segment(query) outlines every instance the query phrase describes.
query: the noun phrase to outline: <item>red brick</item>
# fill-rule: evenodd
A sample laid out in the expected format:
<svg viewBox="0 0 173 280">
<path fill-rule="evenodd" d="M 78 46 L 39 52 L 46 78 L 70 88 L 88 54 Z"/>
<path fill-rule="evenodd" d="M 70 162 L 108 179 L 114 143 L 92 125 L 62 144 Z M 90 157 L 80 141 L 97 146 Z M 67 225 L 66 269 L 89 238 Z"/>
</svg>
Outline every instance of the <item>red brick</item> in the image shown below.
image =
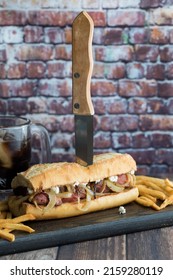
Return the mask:
<svg viewBox="0 0 173 280">
<path fill-rule="evenodd" d="M 17 54 L 16 52 L 16 57 L 17 59 L 26 61 L 29 60 L 42 60 L 44 61 L 53 59 L 53 48 L 52 46 L 44 45 L 21 45 L 18 49 Z"/>
<path fill-rule="evenodd" d="M 133 134 L 132 135 L 132 141 L 133 145 L 132 143 L 133 148 L 146 148 L 151 147 L 151 144 L 149 135 L 144 133 L 138 132 Z"/>
<path fill-rule="evenodd" d="M 107 148 L 111 147 L 111 136 L 110 132 L 97 132 L 96 134 L 95 132 L 94 139 L 94 148 Z"/>
<path fill-rule="evenodd" d="M 60 26 L 62 27 L 67 25 L 71 25 L 77 14 L 74 12 L 61 11 L 51 10 L 31 10 L 29 11 L 28 12 L 28 23 L 31 25 L 50 26 Z"/>
<path fill-rule="evenodd" d="M 105 66 L 103 63 L 98 62 L 94 62 L 92 75 L 92 79 L 95 78 L 104 78 Z"/>
<path fill-rule="evenodd" d="M 132 143 L 132 138 L 130 133 L 113 133 L 112 136 L 112 146 L 114 149 L 125 148 L 131 147 Z"/>
<path fill-rule="evenodd" d="M 132 46 L 128 46 L 122 45 L 120 46 L 114 46 L 100 47 L 96 47 L 95 50 L 95 57 L 96 61 L 104 61 L 108 62 L 121 61 L 130 61 L 132 60 L 134 51 Z"/>
<path fill-rule="evenodd" d="M 55 62 L 49 62 L 47 65 L 47 75 L 49 78 L 58 77 L 62 78 L 66 76 L 66 67 L 67 65 L 63 62 L 59 62 L 53 61 Z"/>
<path fill-rule="evenodd" d="M 91 85 L 91 89 L 92 95 L 101 96 L 107 96 L 116 95 L 117 91 L 117 84 L 113 83 L 115 82 L 98 81 L 93 82 L 95 81 L 93 81 Z"/>
<path fill-rule="evenodd" d="M 172 11 L 169 6 L 170 2 L 167 7 L 165 4 L 165 7 L 160 8 L 151 10 L 151 23 L 157 25 L 172 25 Z M 171 4 L 172 6 L 172 1 Z"/>
<path fill-rule="evenodd" d="M 171 46 L 163 46 L 165 47 L 161 47 L 160 50 L 160 60 L 163 62 L 170 62 L 168 61 L 172 62 L 173 58 L 173 47 Z"/>
<path fill-rule="evenodd" d="M 150 36 L 149 40 L 151 44 L 165 44 L 169 43 L 169 37 L 168 30 L 167 28 L 153 27 L 150 31 Z"/>
<path fill-rule="evenodd" d="M 7 75 L 7 76 L 9 79 L 24 78 L 26 75 L 26 67 L 25 63 L 12 63 L 14 64 L 10 64 L 8 68 Z"/>
<path fill-rule="evenodd" d="M 0 24 L 1 26 L 12 25 L 16 26 L 21 25 L 25 25 L 27 22 L 27 13 L 24 11 L 13 10 L 7 9 L 9 10 L 1 10 L 0 13 Z"/>
<path fill-rule="evenodd" d="M 158 99 L 152 99 L 148 100 L 148 113 L 157 114 L 167 114 L 168 112 L 168 108 L 163 99 L 162 99 L 156 98 Z"/>
<path fill-rule="evenodd" d="M 72 42 L 72 29 L 68 27 L 65 27 L 64 30 L 64 42 L 67 44 L 71 44 Z"/>
<path fill-rule="evenodd" d="M 131 155 L 135 160 L 138 164 L 145 164 L 150 165 L 156 162 L 155 161 L 155 160 L 157 156 L 156 157 L 156 152 L 155 150 L 151 148 L 152 149 L 137 149 L 131 150 L 129 151 Z"/>
<path fill-rule="evenodd" d="M 139 96 L 143 97 L 152 96 L 156 96 L 157 94 L 157 83 L 153 80 L 149 81 L 145 80 L 137 81 L 123 80 L 119 82 L 119 95 L 125 97 Z"/>
<path fill-rule="evenodd" d="M 32 43 L 37 42 L 39 43 L 44 41 L 44 37 L 43 28 L 40 26 L 25 26 L 24 29 L 24 41 L 28 43 Z"/>
<path fill-rule="evenodd" d="M 58 149 L 62 148 L 65 149 L 69 149 L 72 145 L 72 144 L 74 141 L 74 135 L 71 133 L 62 132 L 58 132 L 54 134 L 52 138 L 52 144 L 53 148 L 57 148 Z"/>
<path fill-rule="evenodd" d="M 134 98 L 129 100 L 128 113 L 137 114 L 146 113 L 147 107 L 147 100 L 143 98 Z"/>
<path fill-rule="evenodd" d="M 142 131 L 153 130 L 164 130 L 162 131 L 169 130 L 173 131 L 173 116 L 165 115 L 141 115 L 140 118 L 140 128 Z"/>
<path fill-rule="evenodd" d="M 3 79 L 6 77 L 6 73 L 5 64 L 1 63 L 0 64 L 0 78 Z"/>
<path fill-rule="evenodd" d="M 127 101 L 124 99 L 123 98 L 119 99 L 114 99 L 116 98 L 112 99 L 111 97 L 111 100 L 106 100 L 105 104 L 106 103 L 107 112 L 110 114 L 119 114 L 126 113 L 127 109 Z"/>
<path fill-rule="evenodd" d="M 46 79 L 44 80 L 40 80 L 38 84 L 38 94 L 42 95 L 43 96 L 58 96 L 56 97 L 63 96 L 71 96 L 72 90 L 71 80 L 65 79 L 67 80 L 57 79 L 52 79 L 46 80 Z"/>
<path fill-rule="evenodd" d="M 144 11 L 136 10 L 138 11 L 132 10 L 108 10 L 108 25 L 111 26 L 144 26 L 145 24 L 145 13 Z"/>
<path fill-rule="evenodd" d="M 38 113 L 46 113 L 47 111 L 47 105 L 48 101 L 47 98 L 39 97 L 29 97 L 27 100 L 27 110 L 29 114 Z"/>
<path fill-rule="evenodd" d="M 20 80 L 3 80 L 5 81 L 0 81 L 1 97 L 6 97 L 8 98 L 13 96 L 14 97 L 23 97 L 34 96 L 35 94 L 36 88 L 36 84 L 38 84 L 34 81 Z"/>
<path fill-rule="evenodd" d="M 169 133 L 157 132 L 153 132 L 150 136 L 151 141 L 151 145 L 156 148 L 164 148 L 168 147 L 168 148 L 173 146 L 172 139 L 172 135 Z"/>
<path fill-rule="evenodd" d="M 59 120 L 60 122 L 60 130 L 64 132 L 74 132 L 74 116 L 69 116 L 67 115 L 65 116 Z"/>
<path fill-rule="evenodd" d="M 113 63 L 109 64 L 106 64 L 105 67 L 105 77 L 109 79 L 120 79 L 125 78 L 125 73 L 126 69 L 125 68 L 125 64 L 123 63 Z"/>
<path fill-rule="evenodd" d="M 135 50 L 136 60 L 139 61 L 150 61 L 154 62 L 157 61 L 159 55 L 159 51 L 158 46 L 146 45 L 137 45 L 136 47 L 135 45 Z"/>
<path fill-rule="evenodd" d="M 2 99 L 1 97 L 0 102 L 0 110 L 1 114 L 6 114 L 7 112 L 7 101 Z M 1 94 L 1 96 L 2 96 L 2 95 Z"/>
<path fill-rule="evenodd" d="M 123 36 L 128 36 L 122 29 L 118 28 L 106 28 L 104 31 L 103 38 L 103 42 L 105 45 L 122 44 L 123 42 Z"/>
<path fill-rule="evenodd" d="M 27 65 L 27 77 L 30 78 L 41 78 L 45 77 L 46 65 L 42 62 L 38 62 L 32 61 L 34 62 L 28 62 Z"/>
<path fill-rule="evenodd" d="M 97 12 L 93 11 L 94 12 L 90 11 L 92 12 L 88 12 L 92 19 L 93 19 L 94 25 L 96 27 L 100 26 L 102 27 L 106 26 L 106 13 L 102 11 L 95 11 Z"/>
<path fill-rule="evenodd" d="M 165 175 L 165 178 L 168 174 L 172 174 L 172 172 L 169 166 L 160 164 L 153 164 L 153 166 L 152 164 L 150 168 L 149 166 L 149 171 L 148 176 L 158 177 L 158 174 L 162 174 L 163 178 Z M 142 174 L 144 173 L 139 173 Z"/>
<path fill-rule="evenodd" d="M 166 63 L 165 68 L 166 66 L 165 76 L 166 78 L 171 79 L 173 78 L 173 63 Z"/>
<path fill-rule="evenodd" d="M 62 28 L 52 27 L 48 27 L 50 28 L 45 28 L 44 30 L 45 42 L 48 43 L 62 43 L 63 41 L 64 32 Z"/>
<path fill-rule="evenodd" d="M 6 49 L 3 47 L 1 48 L 0 49 L 0 60 L 1 62 L 5 62 L 7 59 Z M 1 47 L 1 46 L 0 45 L 0 47 Z"/>
<path fill-rule="evenodd" d="M 132 27 L 129 31 L 129 42 L 135 44 L 141 44 L 148 43 L 149 33 L 149 32 L 148 28 L 142 27 L 143 28 L 139 27 Z"/>
<path fill-rule="evenodd" d="M 138 117 L 133 115 L 128 115 L 130 116 L 124 115 L 116 115 L 114 116 L 105 116 L 101 117 L 100 126 L 99 124 L 99 129 L 103 130 L 104 131 L 132 131 L 138 129 Z"/>
<path fill-rule="evenodd" d="M 67 45 L 66 46 L 62 45 L 58 45 L 56 46 L 55 47 L 55 59 L 71 60 L 72 56 L 72 47 Z"/>
<path fill-rule="evenodd" d="M 67 100 L 63 98 L 48 98 L 47 101 L 47 105 L 49 113 L 58 115 L 62 115 L 71 113 L 72 108 L 72 104 L 71 101 Z"/>
<path fill-rule="evenodd" d="M 127 77 L 130 79 L 139 79 L 144 77 L 145 73 L 145 69 L 144 65 L 138 62 L 130 62 L 132 63 L 128 63 L 126 66 Z"/>
<path fill-rule="evenodd" d="M 165 82 L 158 83 L 158 96 L 163 97 L 172 97 L 173 95 L 173 82 L 171 81 L 163 81 Z"/>
<path fill-rule="evenodd" d="M 141 175 L 142 174 L 147 176 L 151 175 L 149 176 L 153 176 L 153 173 L 150 174 L 150 173 L 152 166 L 150 167 L 151 166 L 141 165 L 138 164 L 138 166 L 137 170 L 135 174 L 137 175 Z"/>
<path fill-rule="evenodd" d="M 0 92 L 1 98 L 7 98 L 11 96 L 11 92 L 9 91 L 10 87 L 10 82 L 6 80 L 4 81 L 0 80 Z"/>
<path fill-rule="evenodd" d="M 105 100 L 105 98 L 101 98 L 93 99 L 93 102 L 95 110 L 95 114 L 101 115 L 99 114 L 105 115 L 106 113 L 113 114 L 119 114 L 126 113 L 127 109 L 127 101 L 121 98 L 122 99 L 108 98 L 108 96 Z"/>
<path fill-rule="evenodd" d="M 173 115 L 173 98 L 169 98 L 166 104 L 165 105 L 167 108 L 167 113 Z"/>
<path fill-rule="evenodd" d="M 158 7 L 164 5 L 163 1 L 161 0 L 151 0 L 153 1 L 149 0 L 141 0 L 140 5 L 141 8 L 153 8 Z"/>
<path fill-rule="evenodd" d="M 8 100 L 8 109 L 9 113 L 14 115 L 16 114 L 20 115 L 23 114 L 27 114 L 27 103 L 25 99 L 17 98 L 13 99 Z"/>
<path fill-rule="evenodd" d="M 172 166 L 173 164 L 173 150 L 171 149 L 165 149 L 161 148 L 163 149 L 158 149 L 157 152 L 156 163 L 163 164 L 167 164 Z"/>
<path fill-rule="evenodd" d="M 149 79 L 164 80 L 165 76 L 165 66 L 164 64 L 160 64 L 156 63 L 158 64 L 147 65 L 146 74 L 146 78 Z"/>
</svg>

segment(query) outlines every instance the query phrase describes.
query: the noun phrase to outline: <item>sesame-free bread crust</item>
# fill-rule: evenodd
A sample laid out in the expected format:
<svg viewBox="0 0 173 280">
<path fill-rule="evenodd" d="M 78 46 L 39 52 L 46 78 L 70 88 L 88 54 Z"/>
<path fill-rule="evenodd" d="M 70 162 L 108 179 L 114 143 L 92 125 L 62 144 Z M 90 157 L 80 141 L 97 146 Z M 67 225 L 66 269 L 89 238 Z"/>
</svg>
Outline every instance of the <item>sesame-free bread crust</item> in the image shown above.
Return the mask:
<svg viewBox="0 0 173 280">
<path fill-rule="evenodd" d="M 88 166 L 89 172 L 90 181 L 95 181 L 97 180 L 106 178 L 114 175 L 118 175 L 125 174 L 133 170 L 134 172 L 137 169 L 135 160 L 133 159 L 131 155 L 127 154 L 113 153 L 105 153 L 103 154 L 95 155 L 93 159 L 93 165 Z"/>
<path fill-rule="evenodd" d="M 86 183 L 106 178 L 110 176 L 116 175 L 125 174 L 133 170 L 134 172 L 136 169 L 136 163 L 134 159 L 128 154 L 108 153 L 103 154 L 95 155 L 93 160 L 93 164 L 89 166 L 85 167 L 80 165 L 76 163 L 70 163 L 66 162 L 54 163 L 40 164 L 34 165 L 27 170 L 18 174 L 12 181 L 12 188 L 15 188 L 19 186 L 27 187 L 34 190 L 34 191 L 47 189 L 58 185 L 58 186 L 70 184 L 74 184 L 75 182 L 79 182 Z"/>
<path fill-rule="evenodd" d="M 19 186 L 27 187 L 34 190 L 34 191 L 38 190 L 42 190 L 50 188 L 54 186 L 59 186 L 69 184 L 73 184 L 77 181 L 84 182 L 88 182 L 89 175 L 88 173 L 88 169 L 76 163 L 60 162 L 61 163 L 40 164 L 34 165 L 24 172 L 19 173 L 12 181 L 12 188 L 15 188 Z"/>
</svg>

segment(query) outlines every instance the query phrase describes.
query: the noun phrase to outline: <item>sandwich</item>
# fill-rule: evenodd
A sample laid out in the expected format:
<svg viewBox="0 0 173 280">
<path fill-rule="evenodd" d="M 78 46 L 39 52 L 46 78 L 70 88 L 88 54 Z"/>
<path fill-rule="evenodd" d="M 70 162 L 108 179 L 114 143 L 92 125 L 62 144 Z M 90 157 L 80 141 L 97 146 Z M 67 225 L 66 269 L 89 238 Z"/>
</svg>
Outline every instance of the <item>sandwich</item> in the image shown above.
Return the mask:
<svg viewBox="0 0 173 280">
<path fill-rule="evenodd" d="M 138 197 L 138 190 L 135 186 L 135 180 L 136 162 L 129 154 L 109 153 L 105 153 L 103 154 L 95 155 L 93 159 L 93 164 L 85 167 L 73 162 L 69 163 L 67 162 L 40 164 L 34 165 L 27 170 L 17 174 L 12 181 L 13 194 L 10 196 L 8 201 L 10 210 L 14 216 L 17 216 L 29 213 L 33 214 L 38 220 L 57 219 L 71 217 L 107 209 L 117 207 L 131 202 Z"/>
</svg>

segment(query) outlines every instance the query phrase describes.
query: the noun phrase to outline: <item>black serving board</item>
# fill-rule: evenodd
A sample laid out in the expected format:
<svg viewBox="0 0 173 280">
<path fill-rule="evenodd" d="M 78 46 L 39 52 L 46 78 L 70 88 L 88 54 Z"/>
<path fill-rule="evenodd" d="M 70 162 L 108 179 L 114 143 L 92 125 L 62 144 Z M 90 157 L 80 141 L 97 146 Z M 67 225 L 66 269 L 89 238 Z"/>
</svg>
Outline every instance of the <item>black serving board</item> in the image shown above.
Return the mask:
<svg viewBox="0 0 173 280">
<path fill-rule="evenodd" d="M 173 225 L 173 206 L 170 206 L 160 211 L 156 211 L 139 205 L 134 202 L 125 206 L 126 210 L 126 214 L 120 215 L 117 208 L 110 209 L 80 216 L 55 220 L 26 222 L 28 223 L 25 223 L 35 229 L 35 233 L 30 234 L 23 232 L 15 231 L 16 240 L 14 242 L 10 242 L 0 239 L 0 256 L 16 253 L 39 249 L 51 247 L 84 241 L 91 240 L 135 232 L 157 228 L 169 226 Z"/>
</svg>

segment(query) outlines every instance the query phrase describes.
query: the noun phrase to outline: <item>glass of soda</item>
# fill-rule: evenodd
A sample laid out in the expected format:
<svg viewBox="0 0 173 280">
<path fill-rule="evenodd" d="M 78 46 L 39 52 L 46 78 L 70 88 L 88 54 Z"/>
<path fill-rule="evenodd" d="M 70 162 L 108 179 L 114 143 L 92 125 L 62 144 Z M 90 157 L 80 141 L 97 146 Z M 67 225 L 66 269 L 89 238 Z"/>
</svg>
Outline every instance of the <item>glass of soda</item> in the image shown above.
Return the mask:
<svg viewBox="0 0 173 280">
<path fill-rule="evenodd" d="M 16 174 L 25 170 L 30 167 L 32 152 L 32 137 L 35 135 L 39 136 L 40 144 L 40 163 L 51 162 L 51 156 L 50 141 L 48 133 L 46 129 L 42 125 L 38 124 L 32 124 L 29 119 L 13 116 L 0 116 L 0 193 L 10 190 L 11 186 L 11 182 Z"/>
</svg>

